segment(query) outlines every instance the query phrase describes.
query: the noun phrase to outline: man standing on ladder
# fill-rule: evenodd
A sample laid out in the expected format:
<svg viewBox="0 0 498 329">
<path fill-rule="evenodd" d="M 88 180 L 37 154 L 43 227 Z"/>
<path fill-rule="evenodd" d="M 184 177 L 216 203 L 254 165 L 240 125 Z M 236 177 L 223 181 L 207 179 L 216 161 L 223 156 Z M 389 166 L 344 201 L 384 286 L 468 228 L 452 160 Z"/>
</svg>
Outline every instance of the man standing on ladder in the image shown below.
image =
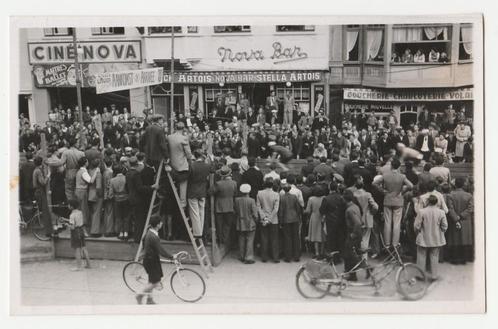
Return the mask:
<svg viewBox="0 0 498 329">
<path fill-rule="evenodd" d="M 157 173 L 161 160 L 168 158 L 168 147 L 163 126 L 163 115 L 155 114 L 150 117 L 152 123 L 146 129 L 143 138 L 144 152 L 146 156 L 146 159 L 149 165 L 155 168 Z"/>
<path fill-rule="evenodd" d="M 179 189 L 179 194 L 181 207 L 184 208 L 187 206 L 187 189 L 190 165 L 192 155 L 188 137 L 184 133 L 185 126 L 183 122 L 177 122 L 175 128 L 175 132 L 167 137 L 170 155 L 170 165 L 172 169 L 172 177 Z"/>
</svg>

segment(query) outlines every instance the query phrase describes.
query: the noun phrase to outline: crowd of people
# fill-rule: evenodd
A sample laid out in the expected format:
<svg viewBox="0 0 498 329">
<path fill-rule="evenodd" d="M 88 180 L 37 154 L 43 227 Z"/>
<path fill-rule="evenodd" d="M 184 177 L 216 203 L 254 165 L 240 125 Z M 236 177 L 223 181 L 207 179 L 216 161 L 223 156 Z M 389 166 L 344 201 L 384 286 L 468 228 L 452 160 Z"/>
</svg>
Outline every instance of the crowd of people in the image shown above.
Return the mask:
<svg viewBox="0 0 498 329">
<path fill-rule="evenodd" d="M 157 190 L 162 201 L 161 217 L 165 223 L 161 237 L 167 239 L 184 238 L 186 230 L 173 198 L 172 188 L 178 189 L 180 204 L 188 215 L 194 236 L 200 239 L 211 238 L 210 212 L 214 212 L 216 240 L 230 248 L 238 246 L 241 261 L 251 265 L 257 253 L 263 262 L 299 261 L 302 251 L 310 251 L 316 259 L 328 252 L 340 251 L 346 267 L 353 267 L 358 257 L 377 257 L 384 248 L 400 248 L 425 268 L 425 259 L 429 256 L 431 276 L 436 279 L 439 249 L 444 246 L 444 259 L 458 264 L 473 260 L 473 184 L 472 179 L 452 178 L 446 164 L 452 162 L 472 162 L 472 122 L 464 108 L 457 112 L 450 105 L 442 115 L 434 115 L 426 108 L 409 127 L 401 128 L 394 113 L 380 118 L 363 110 L 357 113 L 345 112 L 336 127 L 320 110 L 314 117 L 294 111 L 290 94 L 279 102 L 273 93 L 257 112 L 248 106 L 215 108 L 206 119 L 201 113 L 176 117 L 173 132 L 161 115 L 153 114 L 152 109 L 144 110 L 143 117 L 132 116 L 126 109 L 118 110 L 115 105 L 98 111 L 85 108 L 79 121 L 78 110 L 56 108 L 50 112 L 45 127 L 32 126 L 26 118 L 20 116 L 19 149 L 25 156 L 20 169 L 20 202 L 36 200 L 49 235 L 53 234 L 57 209 L 50 210 L 49 204 L 65 204 L 74 199 L 82 213 L 83 235 L 112 237 L 139 242 L 142 236 L 152 191 Z M 174 188 L 165 179 L 156 184 L 154 178 L 162 160 L 166 160 L 166 169 L 176 182 Z M 286 166 L 291 159 L 308 159 L 300 171 L 290 170 Z M 258 166 L 258 159 L 268 161 L 269 172 L 265 174 Z M 213 210 L 206 199 L 214 197 Z M 421 165 L 424 171 L 416 172 Z"/>
</svg>

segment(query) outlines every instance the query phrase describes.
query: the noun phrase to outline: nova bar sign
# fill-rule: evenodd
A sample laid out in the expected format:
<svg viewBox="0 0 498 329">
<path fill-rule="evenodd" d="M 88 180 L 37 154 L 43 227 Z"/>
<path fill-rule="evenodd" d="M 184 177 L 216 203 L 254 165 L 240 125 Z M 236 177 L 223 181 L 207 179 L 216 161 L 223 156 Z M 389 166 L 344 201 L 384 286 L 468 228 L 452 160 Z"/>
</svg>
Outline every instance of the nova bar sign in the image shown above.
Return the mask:
<svg viewBox="0 0 498 329">
<path fill-rule="evenodd" d="M 79 59 L 81 63 L 127 63 L 142 62 L 140 41 L 106 41 L 101 42 L 93 41 L 83 41 L 77 42 L 82 51 Z M 73 63 L 76 53 L 72 42 L 53 42 L 47 43 L 40 42 L 36 43 L 28 43 L 29 60 L 30 64 L 46 64 Z"/>
</svg>

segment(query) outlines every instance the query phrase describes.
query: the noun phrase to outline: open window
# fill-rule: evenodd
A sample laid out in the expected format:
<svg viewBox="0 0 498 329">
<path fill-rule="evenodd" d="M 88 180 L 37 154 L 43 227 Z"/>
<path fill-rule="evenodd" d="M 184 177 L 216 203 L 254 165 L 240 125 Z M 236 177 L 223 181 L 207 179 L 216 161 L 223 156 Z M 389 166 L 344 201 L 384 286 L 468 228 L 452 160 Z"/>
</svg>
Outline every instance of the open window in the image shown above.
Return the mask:
<svg viewBox="0 0 498 329">
<path fill-rule="evenodd" d="M 54 27 L 52 28 L 44 28 L 44 35 L 47 36 L 72 36 L 73 34 L 73 29 L 71 28 L 62 28 Z"/>
<path fill-rule="evenodd" d="M 276 31 L 279 32 L 311 32 L 315 31 L 315 25 L 277 25 L 276 27 Z"/>
<path fill-rule="evenodd" d="M 92 28 L 92 35 L 123 35 L 125 31 L 124 28 L 125 27 L 98 27 L 96 28 Z"/>
<path fill-rule="evenodd" d="M 247 25 L 245 26 L 214 26 L 214 32 L 217 33 L 236 33 L 251 32 L 251 27 Z"/>
<path fill-rule="evenodd" d="M 459 49 L 459 60 L 472 60 L 472 47 L 473 31 L 472 24 L 463 24 L 460 26 Z"/>
<path fill-rule="evenodd" d="M 392 55 L 391 62 L 403 64 L 418 63 L 447 63 L 450 61 L 451 47 L 451 26 L 447 25 L 401 25 L 393 27 L 393 32 Z"/>
</svg>

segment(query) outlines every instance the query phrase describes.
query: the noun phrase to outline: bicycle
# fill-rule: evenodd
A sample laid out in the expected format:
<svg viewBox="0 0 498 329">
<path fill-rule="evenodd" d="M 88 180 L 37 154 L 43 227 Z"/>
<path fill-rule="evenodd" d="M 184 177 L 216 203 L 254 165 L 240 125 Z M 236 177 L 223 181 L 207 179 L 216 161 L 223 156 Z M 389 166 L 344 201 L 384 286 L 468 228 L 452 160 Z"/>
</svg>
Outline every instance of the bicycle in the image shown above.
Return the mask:
<svg viewBox="0 0 498 329">
<path fill-rule="evenodd" d="M 32 201 L 27 204 L 19 203 L 19 223 L 20 233 L 24 234 L 29 230 L 39 241 L 49 241 L 53 236 L 46 236 L 46 229 L 44 224 L 41 218 L 41 212 L 38 205 L 36 201 Z M 57 230 L 54 230 L 54 234 L 58 234 L 67 228 L 67 223 L 59 221 L 60 217 L 58 215 L 56 222 Z M 49 208 L 67 208 L 67 205 L 49 205 Z M 28 211 L 23 210 L 23 207 L 28 207 L 31 214 L 28 214 Z"/>
<path fill-rule="evenodd" d="M 375 287 L 375 295 L 379 295 L 379 290 L 383 281 L 396 270 L 395 279 L 397 291 L 407 300 L 417 300 L 422 298 L 426 294 L 427 288 L 427 278 L 424 271 L 414 264 L 403 262 L 400 254 L 397 248 L 384 248 L 388 255 L 378 264 L 373 266 L 369 264 L 367 258 L 362 258 L 351 270 L 339 273 L 334 262 L 334 258 L 338 251 L 331 252 L 326 257 L 326 261 L 322 262 L 313 260 L 301 266 L 296 275 L 296 286 L 298 291 L 303 297 L 317 299 L 322 298 L 328 294 L 339 296 L 348 286 L 363 287 Z M 348 278 L 359 273 L 364 272 L 365 281 L 349 281 Z M 362 254 L 368 252 L 368 250 L 361 250 Z"/>
<path fill-rule="evenodd" d="M 197 302 L 204 296 L 206 288 L 205 282 L 201 275 L 196 271 L 192 269 L 183 267 L 182 262 L 190 258 L 190 255 L 185 251 L 181 251 L 174 255 L 172 260 L 165 259 L 161 259 L 161 264 L 172 264 L 176 267 L 171 273 L 169 277 L 169 281 L 171 289 L 177 298 L 185 302 Z M 142 263 L 133 261 L 128 263 L 127 263 L 123 269 L 123 279 L 126 285 L 132 292 L 136 293 L 141 292 L 143 287 L 148 283 L 148 276 Z M 162 290 L 164 281 L 166 277 L 164 275 L 157 290 Z"/>
</svg>

